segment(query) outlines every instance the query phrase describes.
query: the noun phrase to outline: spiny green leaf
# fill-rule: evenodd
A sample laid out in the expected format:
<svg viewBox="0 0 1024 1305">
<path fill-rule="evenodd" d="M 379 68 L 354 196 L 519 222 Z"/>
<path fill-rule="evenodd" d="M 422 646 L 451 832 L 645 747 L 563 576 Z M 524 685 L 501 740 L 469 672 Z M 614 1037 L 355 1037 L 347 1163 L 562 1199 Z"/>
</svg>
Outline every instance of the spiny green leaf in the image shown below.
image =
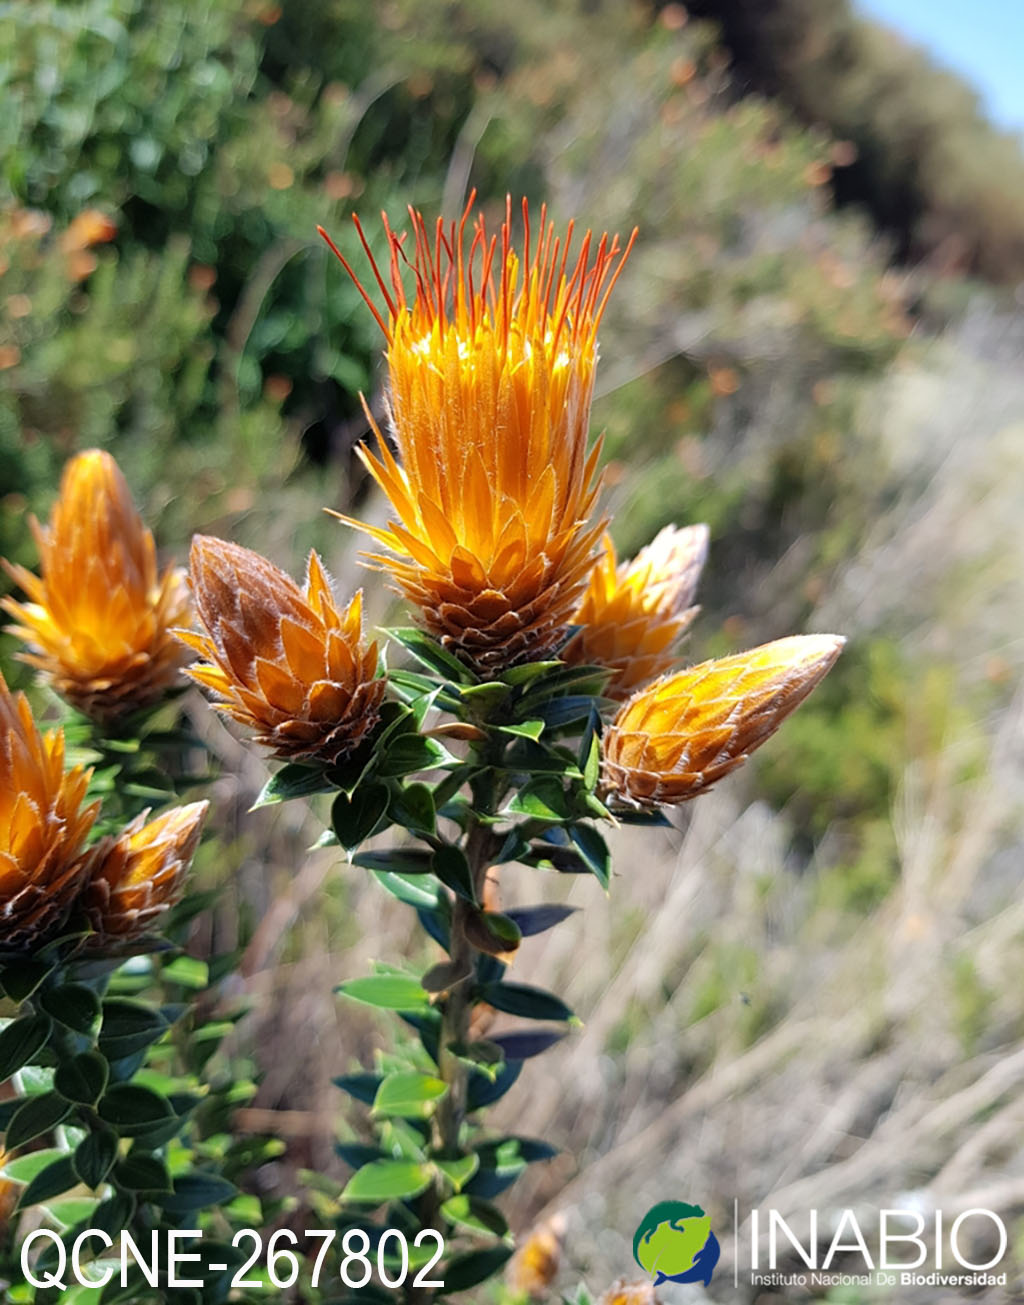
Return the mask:
<svg viewBox="0 0 1024 1305">
<path fill-rule="evenodd" d="M 46 1043 L 52 1030 L 52 1021 L 47 1014 L 32 1014 L 15 1020 L 0 1032 L 0 1082 L 5 1081 L 34 1058 Z"/>
<path fill-rule="evenodd" d="M 78 1146 L 73 1157 L 73 1162 L 76 1172 L 84 1184 L 91 1189 L 98 1188 L 108 1174 L 118 1155 L 119 1140 L 113 1129 L 97 1128 L 85 1137 Z"/>
<path fill-rule="evenodd" d="M 379 760 L 377 770 L 382 777 L 399 777 L 407 774 L 428 771 L 456 761 L 454 757 L 438 740 L 415 734 L 401 734 L 390 743 Z"/>
<path fill-rule="evenodd" d="M 573 810 L 560 781 L 552 777 L 538 777 L 530 781 L 509 804 L 508 809 L 509 813 L 524 814 L 539 820 L 558 822 L 572 820 Z"/>
<path fill-rule="evenodd" d="M 591 826 L 580 824 L 569 827 L 569 835 L 586 864 L 604 888 L 608 887 L 611 871 L 611 859 L 608 847 L 600 833 Z"/>
<path fill-rule="evenodd" d="M 549 930 L 576 912 L 578 908 L 562 904 L 551 903 L 533 906 L 510 909 L 504 913 L 515 923 L 523 937 L 533 936 Z"/>
<path fill-rule="evenodd" d="M 473 1251 L 450 1258 L 440 1271 L 444 1285 L 438 1294 L 446 1295 L 467 1290 L 496 1275 L 502 1268 L 513 1253 L 513 1248 L 502 1244 L 491 1248 Z"/>
<path fill-rule="evenodd" d="M 114 1170 L 114 1178 L 117 1186 L 133 1191 L 155 1193 L 169 1193 L 173 1190 L 170 1176 L 164 1163 L 158 1157 L 148 1154 L 131 1152 L 122 1160 L 118 1162 Z"/>
<path fill-rule="evenodd" d="M 454 1224 L 467 1228 L 476 1233 L 504 1238 L 508 1233 L 508 1224 L 501 1212 L 489 1202 L 479 1197 L 463 1195 L 456 1195 L 445 1201 L 441 1208 L 442 1215 Z"/>
<path fill-rule="evenodd" d="M 447 844 L 435 850 L 430 867 L 439 880 L 469 902 L 476 904 L 476 896 L 472 873 L 465 852 L 453 845 Z"/>
<path fill-rule="evenodd" d="M 159 1203 L 168 1215 L 184 1215 L 232 1200 L 239 1194 L 235 1185 L 214 1173 L 192 1172 L 177 1176 L 173 1181 L 173 1193 L 161 1198 Z"/>
<path fill-rule="evenodd" d="M 359 785 L 351 795 L 341 792 L 335 797 L 331 810 L 331 824 L 339 842 L 346 850 L 356 848 L 375 831 L 387 812 L 390 796 L 387 785 L 372 782 Z"/>
<path fill-rule="evenodd" d="M 12 1150 L 50 1131 L 70 1113 L 73 1105 L 55 1092 L 49 1092 L 28 1097 L 19 1107 L 10 1122 L 4 1136 L 5 1149 Z"/>
<path fill-rule="evenodd" d="M 98 1103 L 98 1112 L 101 1118 L 124 1136 L 134 1136 L 175 1117 L 170 1105 L 165 1098 L 150 1089 L 128 1083 L 112 1085 Z"/>
<path fill-rule="evenodd" d="M 543 1020 L 567 1021 L 574 1018 L 572 1010 L 555 995 L 540 988 L 518 983 L 498 982 L 484 985 L 481 991 L 481 998 L 496 1009 L 520 1017 Z"/>
<path fill-rule="evenodd" d="M 376 1205 L 388 1201 L 411 1199 L 425 1190 L 432 1182 L 433 1172 L 430 1165 L 391 1160 L 370 1162 L 355 1173 L 342 1193 L 342 1200 Z"/>
<path fill-rule="evenodd" d="M 18 1004 L 28 999 L 52 972 L 56 967 L 56 962 L 18 959 L 3 962 L 2 977 L 3 990 L 11 1000 Z"/>
<path fill-rule="evenodd" d="M 432 1113 L 437 1101 L 447 1094 L 447 1085 L 441 1080 L 432 1076 L 413 1072 L 403 1072 L 385 1077 L 376 1094 L 373 1104 L 374 1114 L 382 1116 L 396 1116 L 408 1118 L 426 1118 Z"/>
<path fill-rule="evenodd" d="M 275 773 L 264 786 L 251 809 L 256 810 L 266 806 L 330 791 L 335 787 L 322 766 L 313 766 L 300 763 L 288 763 Z"/>
<path fill-rule="evenodd" d="M 18 1203 L 18 1210 L 22 1210 L 45 1201 L 66 1191 L 77 1184 L 78 1180 L 69 1155 L 64 1154 L 40 1171 L 31 1181 L 22 1193 Z"/>
<path fill-rule="evenodd" d="M 339 994 L 360 1002 L 388 1010 L 416 1012 L 430 1010 L 430 998 L 415 977 L 390 974 L 378 974 L 349 980 L 337 986 L 334 990 Z"/>
<path fill-rule="evenodd" d="M 54 1087 L 67 1101 L 91 1107 L 97 1102 L 107 1086 L 109 1075 L 109 1067 L 105 1058 L 96 1051 L 86 1051 L 76 1055 L 58 1065 L 54 1077 Z"/>
<path fill-rule="evenodd" d="M 480 1163 L 479 1158 L 475 1153 L 452 1159 L 436 1159 L 434 1163 L 436 1167 L 448 1179 L 456 1193 L 460 1191 L 466 1182 L 470 1180 L 479 1168 Z"/>
<path fill-rule="evenodd" d="M 433 853 L 416 849 L 395 849 L 390 851 L 357 853 L 352 859 L 353 865 L 376 872 L 390 872 L 397 875 L 417 875 L 430 873 Z"/>
<path fill-rule="evenodd" d="M 77 1032 L 89 1033 L 100 1011 L 100 1000 L 93 990 L 81 984 L 65 984 L 58 987 L 46 988 L 40 992 L 38 1002 L 41 1008 L 54 1019 Z"/>
<path fill-rule="evenodd" d="M 404 627 L 385 629 L 383 633 L 398 642 L 421 663 L 444 678 L 452 680 L 457 684 L 474 684 L 477 678 L 472 671 L 423 632 L 415 628 Z"/>
<path fill-rule="evenodd" d="M 399 788 L 391 795 L 389 815 L 392 821 L 415 833 L 434 834 L 436 827 L 435 807 L 433 793 L 426 784 L 415 782 Z"/>
</svg>

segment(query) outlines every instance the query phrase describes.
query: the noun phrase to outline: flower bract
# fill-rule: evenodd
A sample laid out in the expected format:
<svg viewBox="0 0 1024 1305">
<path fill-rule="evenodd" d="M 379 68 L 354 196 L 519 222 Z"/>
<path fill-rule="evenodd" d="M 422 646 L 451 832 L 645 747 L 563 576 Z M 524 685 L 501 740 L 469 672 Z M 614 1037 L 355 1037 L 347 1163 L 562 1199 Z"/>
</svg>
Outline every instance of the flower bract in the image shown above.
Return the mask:
<svg viewBox="0 0 1024 1305">
<path fill-rule="evenodd" d="M 8 563 L 7 570 L 24 591 L 28 601 L 3 600 L 2 605 L 17 621 L 10 629 L 29 645 L 22 659 L 37 669 L 72 706 L 98 721 L 109 722 L 160 700 L 176 684 L 187 655 L 170 630 L 189 621 L 189 605 L 183 571 L 172 566 L 158 573 L 154 540 L 134 505 L 127 484 L 114 459 L 102 450 L 91 450 L 75 456 L 66 466 L 48 527 L 32 522 L 41 560 L 41 575 Z"/>
<path fill-rule="evenodd" d="M 592 520 L 596 502 L 598 445 L 588 448 L 588 426 L 597 357 L 597 328 L 626 256 L 617 239 L 585 237 L 572 255 L 572 227 L 557 237 L 544 211 L 533 243 L 525 204 L 522 250 L 513 247 L 510 204 L 498 235 L 490 235 L 482 214 L 468 232 L 470 210 L 449 227 L 439 220 L 432 234 L 420 213 L 412 212 L 413 250 L 384 221 L 389 254 L 386 276 L 370 257 L 383 308 L 362 291 L 387 338 L 389 426 L 378 434 L 378 451 L 359 450 L 367 468 L 389 499 L 394 516 L 384 527 L 352 521 L 386 551 L 368 554 L 373 563 L 388 571 L 419 610 L 425 628 L 465 663 L 485 674 L 548 656 L 562 643 L 586 581 L 604 522 Z"/>
<path fill-rule="evenodd" d="M 807 696 L 836 661 L 845 640 L 832 634 L 787 637 L 736 655 L 710 661 L 664 677 L 633 695 L 621 708 L 602 740 L 602 776 L 607 793 L 644 806 L 678 803 L 694 797 L 741 764 Z"/>
<path fill-rule="evenodd" d="M 235 544 L 212 537 L 196 535 L 191 549 L 191 577 L 202 633 L 179 631 L 179 637 L 205 660 L 189 669 L 190 676 L 222 698 L 219 708 L 254 732 L 256 739 L 282 758 L 306 758 L 332 762 L 350 754 L 377 721 L 386 681 L 376 677 L 377 646 L 363 642 L 361 591 L 356 594 L 343 612 L 336 606 L 324 568 L 315 552 L 310 555 L 304 592 L 286 573 L 259 554 Z"/>
</svg>

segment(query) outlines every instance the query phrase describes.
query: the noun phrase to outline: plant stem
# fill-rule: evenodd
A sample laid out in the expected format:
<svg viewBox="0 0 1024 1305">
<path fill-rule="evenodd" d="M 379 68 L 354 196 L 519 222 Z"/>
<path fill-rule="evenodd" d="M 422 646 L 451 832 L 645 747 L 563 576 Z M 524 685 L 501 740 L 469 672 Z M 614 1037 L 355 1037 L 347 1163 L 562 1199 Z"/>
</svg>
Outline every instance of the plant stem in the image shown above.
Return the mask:
<svg viewBox="0 0 1024 1305">
<path fill-rule="evenodd" d="M 434 1116 L 435 1149 L 442 1158 L 457 1158 L 461 1153 L 461 1135 L 467 1107 L 469 1072 L 466 1063 L 448 1049 L 452 1046 L 468 1042 L 473 1002 L 477 952 L 467 934 L 466 924 L 474 908 L 464 897 L 455 895 L 452 911 L 449 946 L 449 956 L 453 973 L 460 977 L 449 990 L 442 1005 L 438 1060 L 439 1075 L 448 1089 Z M 483 766 L 471 783 L 471 807 L 464 849 L 471 873 L 475 900 L 481 902 L 486 875 L 499 844 L 490 826 L 478 817 L 494 815 L 501 797 L 495 765 L 501 754 L 484 751 L 477 757 Z M 426 1194 L 420 1205 L 421 1226 L 442 1231 L 441 1198 L 436 1184 Z M 433 1291 L 407 1288 L 406 1298 L 410 1305 L 416 1305 L 433 1299 Z"/>
</svg>

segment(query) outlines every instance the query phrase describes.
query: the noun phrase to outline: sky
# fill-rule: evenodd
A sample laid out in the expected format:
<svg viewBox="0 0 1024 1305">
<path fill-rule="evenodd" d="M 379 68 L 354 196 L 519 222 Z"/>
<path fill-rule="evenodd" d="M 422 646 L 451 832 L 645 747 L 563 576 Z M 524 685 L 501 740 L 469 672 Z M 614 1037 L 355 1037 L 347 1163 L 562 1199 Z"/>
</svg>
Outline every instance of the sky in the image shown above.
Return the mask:
<svg viewBox="0 0 1024 1305">
<path fill-rule="evenodd" d="M 1024 0 L 855 0 L 861 12 L 896 29 L 910 41 L 926 48 L 935 60 L 956 71 L 979 91 L 989 116 L 1004 129 L 1024 132 Z"/>
</svg>

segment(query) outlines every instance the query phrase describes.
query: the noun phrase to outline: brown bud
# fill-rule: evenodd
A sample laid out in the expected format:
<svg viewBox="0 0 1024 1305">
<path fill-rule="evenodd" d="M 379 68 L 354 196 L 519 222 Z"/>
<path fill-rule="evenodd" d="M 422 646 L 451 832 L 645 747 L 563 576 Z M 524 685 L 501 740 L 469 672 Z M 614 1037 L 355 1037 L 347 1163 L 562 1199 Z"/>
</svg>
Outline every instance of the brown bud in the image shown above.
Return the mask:
<svg viewBox="0 0 1024 1305">
<path fill-rule="evenodd" d="M 96 936 L 89 941 L 89 949 L 97 952 L 134 941 L 155 928 L 166 911 L 180 900 L 209 803 L 204 801 L 173 809 L 146 823 L 147 811 L 128 824 L 118 836 L 101 840 L 88 856 L 88 879 L 81 897 L 81 905 Z"/>
<path fill-rule="evenodd" d="M 311 552 L 304 592 L 284 572 L 255 552 L 216 538 L 196 536 L 191 551 L 191 577 L 203 633 L 177 632 L 206 661 L 189 669 L 190 676 L 225 700 L 217 706 L 254 732 L 256 739 L 282 758 L 314 758 L 331 763 L 350 754 L 377 721 L 386 682 L 376 678 L 377 646 L 362 641 L 361 591 L 354 596 L 344 613 L 336 607 L 320 558 Z"/>
</svg>

